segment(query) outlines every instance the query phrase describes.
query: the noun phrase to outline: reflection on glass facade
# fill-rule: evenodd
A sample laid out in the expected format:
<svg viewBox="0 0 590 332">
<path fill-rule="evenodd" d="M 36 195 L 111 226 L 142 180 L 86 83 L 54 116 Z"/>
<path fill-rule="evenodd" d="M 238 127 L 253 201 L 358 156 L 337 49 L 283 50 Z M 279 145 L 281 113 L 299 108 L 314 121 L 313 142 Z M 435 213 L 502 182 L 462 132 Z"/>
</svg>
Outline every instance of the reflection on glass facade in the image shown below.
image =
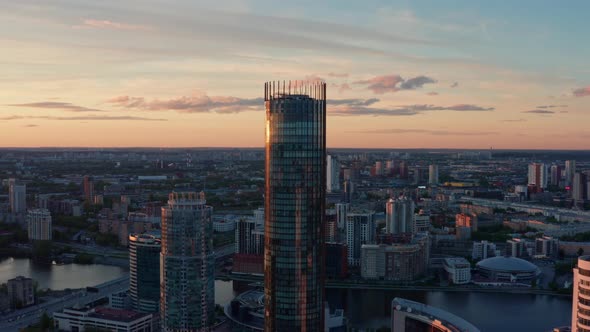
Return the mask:
<svg viewBox="0 0 590 332">
<path fill-rule="evenodd" d="M 323 284 L 324 280 L 323 227 L 326 181 L 326 85 L 322 82 L 305 84 L 277 83 L 272 82 L 265 85 L 266 120 L 266 165 L 265 218 L 265 331 L 323 331 Z"/>
<path fill-rule="evenodd" d="M 160 238 L 153 235 L 143 234 L 134 234 L 129 236 L 130 277 L 130 295 L 133 308 L 137 311 L 142 312 L 159 312 L 160 264 L 160 253 L 161 247 L 160 242 Z"/>
<path fill-rule="evenodd" d="M 169 195 L 168 206 L 162 208 L 162 245 L 160 263 L 160 309 L 162 324 L 162 331 L 169 332 L 178 332 L 209 331 L 214 322 L 214 272 L 215 264 L 212 239 L 213 232 L 211 216 L 213 208 L 205 205 L 205 193 L 185 192 L 174 192 Z"/>
</svg>

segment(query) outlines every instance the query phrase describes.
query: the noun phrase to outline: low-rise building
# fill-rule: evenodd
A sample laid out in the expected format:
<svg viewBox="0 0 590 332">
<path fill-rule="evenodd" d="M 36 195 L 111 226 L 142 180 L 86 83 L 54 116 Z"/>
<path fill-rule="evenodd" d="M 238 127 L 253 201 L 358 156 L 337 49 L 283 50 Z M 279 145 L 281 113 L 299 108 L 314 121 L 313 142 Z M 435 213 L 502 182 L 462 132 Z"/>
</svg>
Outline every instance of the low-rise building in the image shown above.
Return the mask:
<svg viewBox="0 0 590 332">
<path fill-rule="evenodd" d="M 85 332 L 87 329 L 123 332 L 153 332 L 153 326 L 154 314 L 148 313 L 141 313 L 128 310 L 99 307 L 93 308 L 86 307 L 82 308 L 69 308 L 65 309 L 61 312 L 57 312 L 53 314 L 56 329 L 60 331 L 77 332 Z"/>
<path fill-rule="evenodd" d="M 475 242 L 473 244 L 472 255 L 472 259 L 477 260 L 485 259 L 489 257 L 493 257 L 496 256 L 496 245 L 487 241 L 483 240 L 485 241 Z"/>
<path fill-rule="evenodd" d="M 22 276 L 17 277 L 12 279 L 7 280 L 7 290 L 10 304 L 10 308 L 17 309 L 29 306 L 34 304 L 35 302 L 34 284 L 33 279 Z"/>
<path fill-rule="evenodd" d="M 368 279 L 381 279 L 400 282 L 412 281 L 417 279 L 425 274 L 428 265 L 429 257 L 429 239 L 427 234 L 419 234 L 411 243 L 403 244 L 394 244 L 390 245 L 382 244 L 377 245 L 369 244 L 362 245 L 361 250 L 361 277 Z"/>
<path fill-rule="evenodd" d="M 535 239 L 535 255 L 553 258 L 557 257 L 559 249 L 559 240 L 555 238 L 548 236 L 543 236 L 543 237 Z"/>
<path fill-rule="evenodd" d="M 458 257 L 459 258 L 445 258 L 443 264 L 444 269 L 447 273 L 450 281 L 454 284 L 468 284 L 471 280 L 471 265 L 466 259 Z"/>
</svg>

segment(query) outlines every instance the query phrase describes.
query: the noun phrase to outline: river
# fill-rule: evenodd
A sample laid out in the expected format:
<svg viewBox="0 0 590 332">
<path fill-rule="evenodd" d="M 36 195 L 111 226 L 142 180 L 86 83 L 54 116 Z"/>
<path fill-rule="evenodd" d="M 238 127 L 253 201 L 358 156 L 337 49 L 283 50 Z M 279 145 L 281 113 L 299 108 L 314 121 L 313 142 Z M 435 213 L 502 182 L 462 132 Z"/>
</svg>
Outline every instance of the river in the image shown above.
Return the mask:
<svg viewBox="0 0 590 332">
<path fill-rule="evenodd" d="M 326 289 L 326 295 L 331 308 L 343 308 L 349 321 L 349 326 L 357 328 L 368 327 L 376 328 L 390 325 L 390 314 L 391 300 L 395 297 L 401 297 L 435 306 L 455 314 L 471 322 L 485 332 L 490 331 L 548 331 L 557 326 L 569 325 L 571 317 L 571 298 L 540 295 L 489 293 L 440 292 L 436 291 L 393 291 L 371 290 Z M 101 265 L 81 265 L 77 264 L 46 266 L 37 266 L 27 259 L 9 259 L 0 262 L 0 284 L 20 274 L 37 280 L 41 288 L 61 289 L 68 288 L 79 288 L 99 284 L 125 275 L 127 271 L 120 267 Z M 223 305 L 229 303 L 236 294 L 232 282 L 215 281 L 216 302 Z"/>
<path fill-rule="evenodd" d="M 0 283 L 4 283 L 9 279 L 13 278 L 20 275 L 31 278 L 37 281 L 40 289 L 44 289 L 49 288 L 53 290 L 62 290 L 68 288 L 80 288 L 97 285 L 105 282 L 125 275 L 128 271 L 122 267 L 95 264 L 91 265 L 72 264 L 58 265 L 42 265 L 34 264 L 30 259 L 21 259 L 8 258 L 0 260 Z"/>
</svg>

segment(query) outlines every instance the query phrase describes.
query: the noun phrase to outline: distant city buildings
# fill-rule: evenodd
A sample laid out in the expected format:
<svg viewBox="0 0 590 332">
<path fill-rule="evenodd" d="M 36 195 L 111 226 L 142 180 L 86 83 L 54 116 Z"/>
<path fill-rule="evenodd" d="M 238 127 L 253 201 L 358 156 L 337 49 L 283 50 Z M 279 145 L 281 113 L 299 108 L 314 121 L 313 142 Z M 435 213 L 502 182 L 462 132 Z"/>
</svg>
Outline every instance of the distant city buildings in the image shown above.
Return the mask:
<svg viewBox="0 0 590 332">
<path fill-rule="evenodd" d="M 429 182 L 428 180 L 429 185 L 434 186 L 439 184 L 439 172 L 438 165 L 434 164 L 431 164 L 429 167 Z"/>
<path fill-rule="evenodd" d="M 87 175 L 83 177 L 83 189 L 85 201 L 91 204 L 95 203 L 94 202 L 94 184 L 93 179 L 89 176 Z"/>
<path fill-rule="evenodd" d="M 477 263 L 476 266 L 479 276 L 489 282 L 512 283 L 526 283 L 530 284 L 540 276 L 541 270 L 535 264 L 519 258 L 513 257 L 500 256 L 496 257 L 488 258 Z"/>
<path fill-rule="evenodd" d="M 583 172 L 576 172 L 573 177 L 572 190 L 572 197 L 576 205 L 581 206 L 588 198 L 590 178 L 587 173 Z"/>
<path fill-rule="evenodd" d="M 22 214 L 26 212 L 27 205 L 26 200 L 26 185 L 22 183 L 19 183 L 16 179 L 12 178 L 9 181 L 9 199 L 10 209 L 11 213 L 16 214 Z"/>
<path fill-rule="evenodd" d="M 26 218 L 28 229 L 28 237 L 30 241 L 42 240 L 44 241 L 52 239 L 52 218 L 50 212 L 46 209 L 32 209 L 27 212 Z"/>
<path fill-rule="evenodd" d="M 420 213 L 414 214 L 413 229 L 413 234 L 420 233 L 429 232 L 431 225 L 430 219 L 430 215 L 425 213 L 422 209 L 418 212 Z"/>
<path fill-rule="evenodd" d="M 471 264 L 464 258 L 460 257 L 458 258 L 445 258 L 443 262 L 443 267 L 448 276 L 450 281 L 454 284 L 468 284 L 471 280 Z"/>
<path fill-rule="evenodd" d="M 361 257 L 360 261 L 361 275 L 364 279 L 380 279 L 398 282 L 403 282 L 412 281 L 424 276 L 428 265 L 429 255 L 429 242 L 428 235 L 425 234 L 414 239 L 412 243 L 387 245 L 385 244 L 365 244 L 361 246 Z"/>
<path fill-rule="evenodd" d="M 550 183 L 552 186 L 559 187 L 561 182 L 562 170 L 560 165 L 552 164 L 550 170 Z"/>
<path fill-rule="evenodd" d="M 331 155 L 327 155 L 327 174 L 326 176 L 327 186 L 326 188 L 328 193 L 337 192 L 340 190 L 340 163 L 335 157 Z"/>
<path fill-rule="evenodd" d="M 347 220 L 347 215 L 350 210 L 350 203 L 337 203 L 335 204 L 336 216 L 337 226 L 339 230 L 344 230 L 346 226 Z"/>
<path fill-rule="evenodd" d="M 361 257 L 361 249 L 364 244 L 374 244 L 376 236 L 376 222 L 374 219 L 374 211 L 368 211 L 366 212 L 356 212 L 347 214 L 346 235 L 346 242 L 348 253 L 348 264 L 352 266 L 359 266 Z"/>
<path fill-rule="evenodd" d="M 565 185 L 568 186 L 572 186 L 574 180 L 574 176 L 576 172 L 576 161 L 574 160 L 566 160 L 565 163 Z"/>
<path fill-rule="evenodd" d="M 537 255 L 549 258 L 557 258 L 559 249 L 559 239 L 548 236 L 544 236 L 535 239 L 535 255 Z"/>
<path fill-rule="evenodd" d="M 411 235 L 414 229 L 414 201 L 405 196 L 400 198 L 388 200 L 386 204 L 386 224 L 385 231 L 390 234 L 397 235 Z"/>
<path fill-rule="evenodd" d="M 160 290 L 160 263 L 161 241 L 159 236 L 148 234 L 131 234 L 129 238 L 129 292 L 133 309 L 139 312 L 159 312 Z"/>
<path fill-rule="evenodd" d="M 214 323 L 215 314 L 214 307 L 214 289 L 215 263 L 212 240 L 213 232 L 211 216 L 212 208 L 206 205 L 205 194 L 192 192 L 174 192 L 169 195 L 168 206 L 162 208 L 162 233 L 160 266 L 161 270 L 160 287 L 160 313 L 162 325 L 162 331 L 167 332 L 183 331 L 188 332 L 207 331 Z"/>
<path fill-rule="evenodd" d="M 533 188 L 534 192 L 539 192 L 547 188 L 548 178 L 547 165 L 542 163 L 533 163 L 529 164 L 528 171 L 528 183 L 529 187 Z"/>
<path fill-rule="evenodd" d="M 496 245 L 493 243 L 486 241 L 482 241 L 478 242 L 473 242 L 472 257 L 472 259 L 476 260 L 480 260 L 496 256 Z"/>
</svg>

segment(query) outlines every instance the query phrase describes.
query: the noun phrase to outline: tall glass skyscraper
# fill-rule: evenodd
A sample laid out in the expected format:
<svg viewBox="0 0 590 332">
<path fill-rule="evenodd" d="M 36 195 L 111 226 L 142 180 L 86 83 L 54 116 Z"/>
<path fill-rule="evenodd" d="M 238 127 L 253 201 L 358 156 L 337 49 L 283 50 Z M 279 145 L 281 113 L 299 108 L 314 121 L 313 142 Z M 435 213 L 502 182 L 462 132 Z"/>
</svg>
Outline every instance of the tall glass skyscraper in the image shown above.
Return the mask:
<svg viewBox="0 0 590 332">
<path fill-rule="evenodd" d="M 159 292 L 160 284 L 160 259 L 161 243 L 160 238 L 154 235 L 146 234 L 133 234 L 129 236 L 130 280 L 129 291 L 133 308 L 137 311 L 149 313 L 159 311 L 159 302 L 160 296 Z"/>
<path fill-rule="evenodd" d="M 186 332 L 209 331 L 214 322 L 214 274 L 215 262 L 212 243 L 213 233 L 211 216 L 212 208 L 207 206 L 204 193 L 186 192 L 174 192 L 169 195 L 168 206 L 162 208 L 162 236 L 160 262 L 160 309 L 163 332 Z"/>
<path fill-rule="evenodd" d="M 283 331 L 323 331 L 324 321 L 323 285 L 324 281 L 324 249 L 323 244 L 326 180 L 326 84 L 322 82 L 303 84 L 273 82 L 265 84 L 266 126 L 265 251 L 265 332 Z"/>
</svg>

